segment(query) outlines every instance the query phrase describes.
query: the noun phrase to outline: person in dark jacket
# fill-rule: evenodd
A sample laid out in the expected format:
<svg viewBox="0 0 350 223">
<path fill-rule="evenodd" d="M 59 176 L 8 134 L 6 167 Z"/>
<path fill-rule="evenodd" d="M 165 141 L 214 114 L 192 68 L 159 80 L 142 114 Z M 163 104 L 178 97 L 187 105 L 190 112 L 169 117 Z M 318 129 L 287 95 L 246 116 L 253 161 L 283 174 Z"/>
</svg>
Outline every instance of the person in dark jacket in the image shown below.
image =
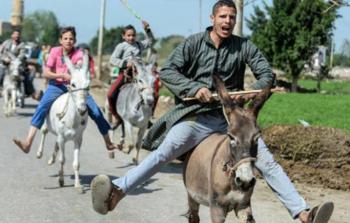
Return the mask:
<svg viewBox="0 0 350 223">
<path fill-rule="evenodd" d="M 246 64 L 250 67 L 258 81 L 249 88 L 254 89 L 260 89 L 270 86 L 274 83 L 274 76 L 268 62 L 255 45 L 246 39 L 231 34 L 236 21 L 236 9 L 234 3 L 230 0 L 219 0 L 214 4 L 211 17 L 213 26 L 207 28 L 205 32 L 193 35 L 188 38 L 174 50 L 161 70 L 160 77 L 164 85 L 172 91 L 177 99 L 175 108 L 159 120 L 150 131 L 144 142 L 144 147 L 155 150 L 150 154 L 136 167 L 130 170 L 123 176 L 112 181 L 106 175 L 100 175 L 94 178 L 91 185 L 93 207 L 98 213 L 105 214 L 115 208 L 119 201 L 160 170 L 162 166 L 190 150 L 200 143 L 206 137 L 215 132 L 226 132 L 227 122 L 222 112 L 221 104 L 213 102 L 212 94 L 214 90 L 212 74 L 219 75 L 224 81 L 226 86 L 230 91 L 243 90 L 244 86 L 244 75 Z M 255 165 L 270 186 L 287 209 L 293 218 L 298 219 L 304 223 L 327 223 L 333 211 L 333 203 L 329 202 L 324 204 L 309 211 L 309 207 L 299 194 L 282 168 L 274 159 L 261 137 L 259 138 L 257 159 Z M 195 97 L 198 101 L 189 103 L 181 99 L 187 97 Z M 247 101 L 253 98 L 256 94 L 251 94 L 244 97 Z M 316 212 L 322 215 L 315 216 Z"/>
</svg>

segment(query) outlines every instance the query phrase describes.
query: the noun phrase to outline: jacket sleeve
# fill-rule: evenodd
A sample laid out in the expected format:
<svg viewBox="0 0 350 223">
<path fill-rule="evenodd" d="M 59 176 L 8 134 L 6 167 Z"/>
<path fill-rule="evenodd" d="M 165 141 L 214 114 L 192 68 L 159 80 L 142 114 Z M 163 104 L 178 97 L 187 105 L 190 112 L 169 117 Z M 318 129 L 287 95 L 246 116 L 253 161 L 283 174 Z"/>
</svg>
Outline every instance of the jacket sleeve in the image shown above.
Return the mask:
<svg viewBox="0 0 350 223">
<path fill-rule="evenodd" d="M 109 61 L 110 65 L 115 66 L 121 68 L 125 68 L 127 63 L 127 60 L 122 58 L 123 51 L 123 47 L 122 42 L 115 47 L 115 48 L 111 56 Z"/>
<path fill-rule="evenodd" d="M 275 81 L 275 75 L 274 75 L 270 66 L 267 60 L 263 55 L 261 51 L 252 43 L 250 41 L 246 41 L 245 43 L 244 41 L 244 56 L 246 59 L 246 63 L 248 64 L 254 75 L 257 80 L 254 84 L 249 87 L 252 89 L 262 89 L 273 85 Z"/>
<path fill-rule="evenodd" d="M 191 64 L 193 63 L 192 58 L 195 56 L 191 56 L 191 48 L 191 42 L 188 38 L 176 48 L 169 57 L 163 68 L 161 69 L 160 74 L 160 79 L 169 90 L 179 98 L 189 97 L 193 97 L 199 89 L 207 86 L 202 83 L 197 82 L 190 79 L 189 74 L 186 74 L 187 68 Z"/>
<path fill-rule="evenodd" d="M 149 28 L 145 30 L 146 34 L 146 39 L 145 39 L 140 42 L 142 46 L 141 52 L 144 49 L 149 48 L 153 45 L 155 38 L 154 40 L 154 36 L 150 28 Z"/>
</svg>

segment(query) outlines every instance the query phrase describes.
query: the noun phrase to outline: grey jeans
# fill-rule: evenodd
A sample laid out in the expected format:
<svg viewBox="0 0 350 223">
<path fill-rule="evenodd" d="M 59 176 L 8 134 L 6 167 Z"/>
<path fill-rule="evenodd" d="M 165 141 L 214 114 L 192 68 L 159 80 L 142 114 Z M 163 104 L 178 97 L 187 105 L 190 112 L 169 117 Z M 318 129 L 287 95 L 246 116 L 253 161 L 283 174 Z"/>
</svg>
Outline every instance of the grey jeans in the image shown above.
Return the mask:
<svg viewBox="0 0 350 223">
<path fill-rule="evenodd" d="M 226 132 L 227 127 L 227 123 L 224 117 L 220 115 L 201 114 L 191 120 L 185 120 L 173 126 L 158 149 L 149 154 L 138 166 L 130 170 L 123 176 L 113 181 L 113 184 L 120 188 L 127 194 L 139 185 L 151 177 L 161 169 L 164 165 L 198 145 L 204 138 L 215 132 Z M 255 164 L 257 168 L 273 191 L 288 210 L 292 217 L 295 219 L 300 212 L 309 208 L 304 200 L 299 194 L 282 168 L 275 160 L 262 139 L 258 139 L 258 149 L 257 160 Z"/>
</svg>

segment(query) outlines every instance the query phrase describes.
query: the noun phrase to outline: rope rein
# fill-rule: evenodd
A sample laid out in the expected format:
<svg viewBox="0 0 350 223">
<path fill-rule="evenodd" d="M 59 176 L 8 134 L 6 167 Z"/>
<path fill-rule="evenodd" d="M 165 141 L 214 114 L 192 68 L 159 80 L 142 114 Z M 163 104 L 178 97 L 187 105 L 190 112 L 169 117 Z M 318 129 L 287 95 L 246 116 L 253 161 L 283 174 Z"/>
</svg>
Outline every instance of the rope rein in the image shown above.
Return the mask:
<svg viewBox="0 0 350 223">
<path fill-rule="evenodd" d="M 63 117 L 64 117 L 68 110 L 69 99 L 71 96 L 73 100 L 74 100 L 72 96 L 72 93 L 78 91 L 85 90 L 83 91 L 88 91 L 89 89 L 89 87 L 83 88 L 79 88 L 72 90 L 72 89 L 69 85 L 68 88 L 68 96 L 66 100 L 62 111 L 56 114 L 56 115 L 60 121 Z"/>
</svg>

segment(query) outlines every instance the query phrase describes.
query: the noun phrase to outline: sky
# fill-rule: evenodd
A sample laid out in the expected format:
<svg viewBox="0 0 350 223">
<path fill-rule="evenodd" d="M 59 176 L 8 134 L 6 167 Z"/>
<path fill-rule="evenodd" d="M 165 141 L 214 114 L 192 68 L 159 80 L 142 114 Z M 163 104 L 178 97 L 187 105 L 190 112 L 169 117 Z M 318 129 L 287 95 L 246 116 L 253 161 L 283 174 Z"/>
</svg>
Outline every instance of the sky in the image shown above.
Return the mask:
<svg viewBox="0 0 350 223">
<path fill-rule="evenodd" d="M 211 8 L 216 0 L 127 0 L 129 6 L 140 16 L 149 23 L 156 38 L 164 37 L 175 34 L 185 36 L 202 31 L 211 24 L 209 17 L 211 13 Z M 101 10 L 101 4 L 102 0 L 24 0 L 24 13 L 27 15 L 37 10 L 48 10 L 54 12 L 61 26 L 74 25 L 77 30 L 78 43 L 85 42 L 89 42 L 96 34 L 99 27 Z M 134 25 L 138 32 L 142 30 L 141 22 L 122 4 L 120 0 L 106 0 L 105 27 L 108 28 L 119 26 L 124 26 L 130 24 Z M 337 19 L 335 24 L 336 28 L 334 38 L 336 51 L 339 52 L 345 39 L 350 40 L 350 7 L 342 7 L 339 12 L 342 17 Z M 11 15 L 12 5 L 12 0 L 0 0 L 0 20 L 5 21 L 9 21 Z M 253 10 L 253 5 L 262 5 L 263 0 L 245 0 L 247 4 L 244 9 L 244 16 L 249 17 Z M 250 32 L 244 24 L 243 30 L 243 34 L 249 34 Z M 269 5 L 272 0 L 265 0 Z M 200 1 L 202 6 L 200 11 Z"/>
</svg>

